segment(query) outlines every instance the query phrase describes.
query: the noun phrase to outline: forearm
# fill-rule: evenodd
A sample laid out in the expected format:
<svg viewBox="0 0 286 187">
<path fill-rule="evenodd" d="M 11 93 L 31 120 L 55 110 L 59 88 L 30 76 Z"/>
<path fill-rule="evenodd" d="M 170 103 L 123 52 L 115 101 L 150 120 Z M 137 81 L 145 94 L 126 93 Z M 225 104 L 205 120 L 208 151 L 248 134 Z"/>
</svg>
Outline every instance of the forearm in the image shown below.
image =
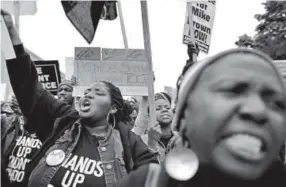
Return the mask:
<svg viewBox="0 0 286 187">
<path fill-rule="evenodd" d="M 15 28 L 13 27 L 9 29 L 9 33 L 11 40 L 11 41 L 14 47 L 15 46 L 22 44 L 22 42 Z"/>
</svg>

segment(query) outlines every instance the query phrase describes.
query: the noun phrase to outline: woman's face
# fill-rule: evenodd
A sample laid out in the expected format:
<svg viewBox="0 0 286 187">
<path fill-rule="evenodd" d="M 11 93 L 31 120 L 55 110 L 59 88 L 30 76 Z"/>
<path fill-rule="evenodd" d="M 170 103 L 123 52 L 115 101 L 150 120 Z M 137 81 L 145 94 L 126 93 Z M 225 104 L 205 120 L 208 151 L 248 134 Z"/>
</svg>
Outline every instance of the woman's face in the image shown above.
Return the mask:
<svg viewBox="0 0 286 187">
<path fill-rule="evenodd" d="M 91 120 L 95 122 L 107 119 L 107 116 L 111 108 L 112 104 L 110 91 L 109 89 L 104 83 L 100 82 L 96 82 L 90 86 L 90 88 L 85 91 L 84 97 L 81 98 L 79 104 L 79 114 L 81 118 Z"/>
<path fill-rule="evenodd" d="M 274 71 L 269 64 L 262 59 L 252 54 L 233 54 L 224 57 L 206 69 L 200 78 L 196 87 L 190 95 L 187 101 L 187 106 L 184 112 L 185 118 L 185 122 L 186 134 L 193 149 L 199 157 L 201 163 L 207 162 L 226 173 L 245 179 L 254 179 L 262 175 L 272 162 L 278 156 L 279 148 L 285 140 L 286 134 L 285 107 L 285 100 L 282 87 Z"/>
<path fill-rule="evenodd" d="M 59 87 L 57 95 L 59 100 L 61 100 L 69 104 L 70 104 L 74 101 L 73 100 L 72 94 L 73 90 L 70 86 L 66 85 L 61 85 L 63 86 Z"/>
<path fill-rule="evenodd" d="M 170 125 L 173 119 L 173 114 L 170 103 L 164 99 L 157 99 L 155 102 L 156 116 L 157 120 L 162 127 Z"/>
</svg>

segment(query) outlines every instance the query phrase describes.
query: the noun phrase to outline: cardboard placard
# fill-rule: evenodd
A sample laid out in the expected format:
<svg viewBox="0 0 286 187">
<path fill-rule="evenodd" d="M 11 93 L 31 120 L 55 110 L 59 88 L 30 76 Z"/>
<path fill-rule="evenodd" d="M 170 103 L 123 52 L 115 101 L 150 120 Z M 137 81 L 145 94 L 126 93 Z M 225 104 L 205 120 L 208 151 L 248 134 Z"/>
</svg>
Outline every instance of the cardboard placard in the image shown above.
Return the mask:
<svg viewBox="0 0 286 187">
<path fill-rule="evenodd" d="M 77 58 L 75 59 L 75 63 L 74 67 L 75 75 L 80 86 L 88 86 L 94 82 L 99 81 L 105 81 L 110 82 L 117 86 L 121 89 L 122 94 L 126 96 L 141 95 L 148 95 L 148 71 L 147 62 L 143 60 L 147 59 L 146 58 L 144 50 L 138 49 L 102 49 L 102 60 L 98 59 L 98 56 L 94 56 L 93 59 L 79 58 L 77 54 L 80 52 L 83 53 L 84 49 L 82 48 L 76 48 L 75 54 Z M 90 53 L 97 54 L 98 48 L 85 48 Z M 83 94 L 83 89 L 75 92 L 75 96 L 80 96 L 76 94 Z M 80 89 L 79 87 L 75 89 Z M 90 51 L 94 50 L 94 52 Z"/>
<path fill-rule="evenodd" d="M 37 11 L 37 1 L 35 0 L 5 0 L 1 1 L 1 8 L 7 11 L 11 14 L 16 15 L 14 14 L 25 15 L 34 15 Z M 19 8 L 18 12 L 17 9 L 17 5 Z"/>
<path fill-rule="evenodd" d="M 200 2 L 187 2 L 186 20 L 185 22 L 183 36 L 183 43 L 186 44 L 192 44 L 194 38 L 198 45 L 200 50 L 206 53 L 208 53 L 211 41 L 211 35 L 214 22 L 216 7 L 216 2 L 214 1 L 202 1 Z"/>
</svg>

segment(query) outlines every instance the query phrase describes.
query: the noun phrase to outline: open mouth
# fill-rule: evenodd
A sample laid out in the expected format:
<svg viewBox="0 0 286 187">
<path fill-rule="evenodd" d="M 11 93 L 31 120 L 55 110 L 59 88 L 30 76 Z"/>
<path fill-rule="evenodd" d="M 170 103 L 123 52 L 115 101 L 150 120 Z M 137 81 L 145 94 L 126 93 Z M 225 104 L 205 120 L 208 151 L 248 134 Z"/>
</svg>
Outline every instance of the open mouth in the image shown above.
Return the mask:
<svg viewBox="0 0 286 187">
<path fill-rule="evenodd" d="M 86 98 L 82 100 L 80 105 L 80 109 L 82 112 L 86 112 L 90 110 L 91 106 L 91 101 L 90 103 L 89 99 L 86 99 Z"/>
<path fill-rule="evenodd" d="M 236 133 L 238 134 L 234 134 L 227 136 L 224 137 L 223 140 L 227 148 L 233 156 L 241 160 L 251 162 L 258 162 L 265 158 L 267 151 L 267 145 L 264 139 L 263 138 L 252 134 L 242 133 Z"/>
</svg>

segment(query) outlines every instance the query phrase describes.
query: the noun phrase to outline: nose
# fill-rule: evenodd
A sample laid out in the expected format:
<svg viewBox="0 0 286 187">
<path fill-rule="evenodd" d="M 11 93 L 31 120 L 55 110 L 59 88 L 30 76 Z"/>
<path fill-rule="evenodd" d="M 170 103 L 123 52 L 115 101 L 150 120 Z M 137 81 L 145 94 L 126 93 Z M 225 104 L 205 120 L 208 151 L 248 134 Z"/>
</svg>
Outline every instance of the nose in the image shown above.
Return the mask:
<svg viewBox="0 0 286 187">
<path fill-rule="evenodd" d="M 89 92 L 85 94 L 84 97 L 85 98 L 89 99 L 93 99 L 92 93 L 90 92 Z"/>
<path fill-rule="evenodd" d="M 268 122 L 267 111 L 267 107 L 264 102 L 259 95 L 251 95 L 253 96 L 249 96 L 244 102 L 240 109 L 240 115 L 241 119 L 245 120 L 249 120 L 256 123 L 256 124 L 263 125 L 267 123 Z"/>
</svg>

